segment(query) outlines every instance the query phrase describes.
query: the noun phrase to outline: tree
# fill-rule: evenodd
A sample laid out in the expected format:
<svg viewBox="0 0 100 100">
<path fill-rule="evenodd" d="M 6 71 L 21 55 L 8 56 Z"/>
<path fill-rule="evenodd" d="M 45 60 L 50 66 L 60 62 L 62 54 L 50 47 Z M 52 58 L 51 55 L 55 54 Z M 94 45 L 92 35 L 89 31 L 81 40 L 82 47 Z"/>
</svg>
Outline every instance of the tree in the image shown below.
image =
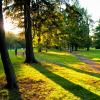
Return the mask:
<svg viewBox="0 0 100 100">
<path fill-rule="evenodd" d="M 25 0 L 24 3 L 24 23 L 25 27 L 24 25 L 25 29 L 25 33 L 26 47 L 26 58 L 25 63 L 37 63 L 37 62 L 34 56 L 33 50 L 32 37 L 32 32 L 31 27 L 32 29 L 31 23 L 30 10 L 30 0 Z"/>
<path fill-rule="evenodd" d="M 37 61 L 34 56 L 33 48 L 32 39 L 32 32 L 31 27 L 32 29 L 31 22 L 31 16 L 30 18 L 31 11 L 30 6 L 31 8 L 31 0 L 14 0 L 14 4 L 10 6 L 13 8 L 14 6 L 15 9 L 13 10 L 18 11 L 16 15 L 21 14 L 21 10 L 22 12 L 23 10 L 22 15 L 23 17 L 23 13 L 24 11 L 24 22 L 25 34 L 26 48 L 26 56 L 25 63 L 37 63 Z M 9 6 L 8 7 L 9 9 Z"/>
<path fill-rule="evenodd" d="M 80 47 L 82 46 L 87 49 L 88 52 L 92 43 L 92 41 L 90 35 L 89 36 L 90 31 L 90 27 L 93 22 L 94 21 L 90 18 L 92 17 L 88 15 L 86 10 L 83 8 L 81 10 L 80 8 L 83 18 L 82 16 L 82 20 L 80 22 L 80 28 L 79 28 L 81 35 L 81 39 L 80 44 L 81 42 Z M 82 44 L 84 45 L 81 45 Z"/>
<path fill-rule="evenodd" d="M 75 11 L 66 12 L 67 14 L 67 18 L 65 15 L 66 30 L 66 35 L 68 35 L 66 39 L 67 39 L 68 47 L 70 50 L 71 51 L 75 50 L 76 51 L 77 51 L 79 47 L 83 47 L 88 49 L 86 50 L 89 50 L 89 48 L 91 45 L 91 40 L 89 34 L 90 19 L 88 15 L 86 10 L 84 8 L 78 7 L 74 5 L 72 5 L 72 6 Z M 80 13 L 77 13 L 78 11 Z M 76 10 L 77 12 L 75 12 Z"/>
<path fill-rule="evenodd" d="M 6 75 L 7 83 L 7 87 L 11 89 L 16 88 L 17 90 L 18 86 L 17 88 L 16 77 L 14 72 L 14 68 L 13 67 L 10 59 L 9 56 L 7 49 L 6 43 L 5 40 L 5 34 L 3 26 L 3 19 L 2 6 L 2 0 L 0 0 L 0 50 L 2 62 L 3 63 L 4 69 Z"/>
<path fill-rule="evenodd" d="M 89 48 L 90 45 L 86 43 L 89 39 L 89 27 L 88 20 L 85 19 L 88 19 L 86 13 L 82 12 L 82 8 L 79 7 L 79 3 L 78 0 L 72 0 L 72 4 L 74 5 L 70 5 L 67 1 L 51 1 L 47 2 L 46 0 L 35 0 L 37 1 L 31 0 L 13 0 L 16 1 L 16 4 L 21 7 L 24 13 L 24 23 L 25 31 L 26 49 L 26 58 L 25 62 L 28 63 L 37 62 L 35 59 L 32 45 L 37 43 L 33 43 L 32 44 L 32 39 L 33 37 L 33 42 L 35 41 L 34 39 L 37 39 L 36 42 L 38 41 L 37 46 L 39 50 L 37 51 L 41 51 L 41 48 L 44 46 L 46 48 L 52 44 L 59 48 L 60 49 L 64 47 L 65 48 L 66 48 L 67 43 L 71 50 L 76 50 L 82 45 L 80 45 L 84 40 L 84 39 L 86 40 L 85 43 L 84 47 Z M 59 6 L 61 6 L 61 3 L 66 5 L 66 9 L 63 9 Z M 17 12 L 17 16 L 19 19 L 18 15 L 21 11 L 18 10 Z M 64 18 L 64 12 L 66 12 L 65 17 L 67 18 Z M 44 40 L 42 38 L 46 36 L 46 37 L 43 42 L 42 40 Z M 83 34 L 85 35 L 86 39 L 84 37 L 83 39 Z M 31 29 L 33 25 L 33 32 Z M 48 37 L 52 37 L 51 39 Z M 31 33 L 34 32 L 33 34 Z M 23 18 L 22 16 L 21 18 Z M 85 33 L 84 31 L 85 29 Z M 44 34 L 45 32 L 46 34 Z M 35 46 L 36 48 L 36 45 Z"/>
<path fill-rule="evenodd" d="M 96 49 L 100 49 L 100 21 L 99 19 L 99 23 L 95 29 L 94 38 L 93 39 L 94 45 Z"/>
</svg>

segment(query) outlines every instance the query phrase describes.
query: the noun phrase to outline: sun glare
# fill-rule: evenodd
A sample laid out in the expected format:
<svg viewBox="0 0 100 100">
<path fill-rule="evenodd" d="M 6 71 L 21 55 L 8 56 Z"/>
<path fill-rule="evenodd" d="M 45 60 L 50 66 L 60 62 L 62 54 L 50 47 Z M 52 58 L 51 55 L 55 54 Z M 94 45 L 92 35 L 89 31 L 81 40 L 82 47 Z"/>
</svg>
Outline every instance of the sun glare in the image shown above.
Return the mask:
<svg viewBox="0 0 100 100">
<path fill-rule="evenodd" d="M 4 20 L 4 28 L 6 32 L 11 32 L 15 34 L 17 34 L 23 31 L 22 30 L 22 29 L 19 28 L 12 23 L 8 20 Z"/>
</svg>

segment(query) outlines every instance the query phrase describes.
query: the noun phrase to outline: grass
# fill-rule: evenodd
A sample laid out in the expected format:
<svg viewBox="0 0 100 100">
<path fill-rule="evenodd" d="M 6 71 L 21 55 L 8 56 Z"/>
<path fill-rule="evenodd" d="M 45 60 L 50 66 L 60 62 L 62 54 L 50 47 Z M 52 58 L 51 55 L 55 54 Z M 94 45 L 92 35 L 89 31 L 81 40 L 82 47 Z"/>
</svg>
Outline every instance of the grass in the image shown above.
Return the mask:
<svg viewBox="0 0 100 100">
<path fill-rule="evenodd" d="M 100 72 L 98 71 L 96 71 L 77 59 L 77 58 L 69 53 L 65 52 L 55 51 L 50 50 L 48 53 L 37 53 L 36 51 L 35 55 L 36 59 L 42 63 L 40 64 L 34 64 L 30 65 L 22 63 L 23 61 L 24 63 L 24 56 L 20 55 L 16 57 L 14 54 L 14 53 L 13 49 L 12 51 L 9 51 L 10 55 L 17 77 L 19 88 L 20 93 L 23 100 L 100 100 Z M 3 100 L 8 100 L 9 98 L 13 100 L 14 96 L 7 90 L 3 88 L 3 87 L 6 82 L 4 78 L 3 68 L 1 62 L 0 63 L 0 78 L 0 94 L 1 100 L 3 97 Z"/>
<path fill-rule="evenodd" d="M 100 63 L 100 49 L 97 49 L 91 48 L 90 51 L 88 51 L 82 50 L 77 52 L 78 54 L 86 57 L 99 63 Z"/>
</svg>

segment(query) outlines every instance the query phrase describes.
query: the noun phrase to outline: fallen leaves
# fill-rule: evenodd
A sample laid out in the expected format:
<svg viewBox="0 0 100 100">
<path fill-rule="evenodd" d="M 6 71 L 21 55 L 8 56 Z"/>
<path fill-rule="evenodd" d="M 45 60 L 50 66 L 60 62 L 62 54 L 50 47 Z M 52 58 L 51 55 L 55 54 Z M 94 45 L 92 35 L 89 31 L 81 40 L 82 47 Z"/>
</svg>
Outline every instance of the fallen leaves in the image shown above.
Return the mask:
<svg viewBox="0 0 100 100">
<path fill-rule="evenodd" d="M 24 78 L 18 81 L 19 86 L 19 90 L 21 94 L 22 99 L 25 100 L 44 100 L 50 93 L 50 92 L 54 90 L 55 89 L 50 87 L 49 89 L 47 83 L 44 81 L 40 79 L 41 80 L 35 80 L 28 78 Z"/>
</svg>

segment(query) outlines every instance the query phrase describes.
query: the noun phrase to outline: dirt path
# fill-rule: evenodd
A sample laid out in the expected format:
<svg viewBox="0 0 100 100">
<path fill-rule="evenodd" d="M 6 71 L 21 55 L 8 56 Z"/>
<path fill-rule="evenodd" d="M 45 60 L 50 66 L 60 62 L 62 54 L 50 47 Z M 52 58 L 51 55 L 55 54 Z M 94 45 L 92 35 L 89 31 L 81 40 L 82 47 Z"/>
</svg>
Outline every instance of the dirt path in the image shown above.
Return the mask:
<svg viewBox="0 0 100 100">
<path fill-rule="evenodd" d="M 85 63 L 96 70 L 100 71 L 100 64 L 96 63 L 96 62 L 84 57 L 80 55 L 78 55 L 74 53 L 71 53 L 75 56 L 81 61 Z"/>
</svg>

